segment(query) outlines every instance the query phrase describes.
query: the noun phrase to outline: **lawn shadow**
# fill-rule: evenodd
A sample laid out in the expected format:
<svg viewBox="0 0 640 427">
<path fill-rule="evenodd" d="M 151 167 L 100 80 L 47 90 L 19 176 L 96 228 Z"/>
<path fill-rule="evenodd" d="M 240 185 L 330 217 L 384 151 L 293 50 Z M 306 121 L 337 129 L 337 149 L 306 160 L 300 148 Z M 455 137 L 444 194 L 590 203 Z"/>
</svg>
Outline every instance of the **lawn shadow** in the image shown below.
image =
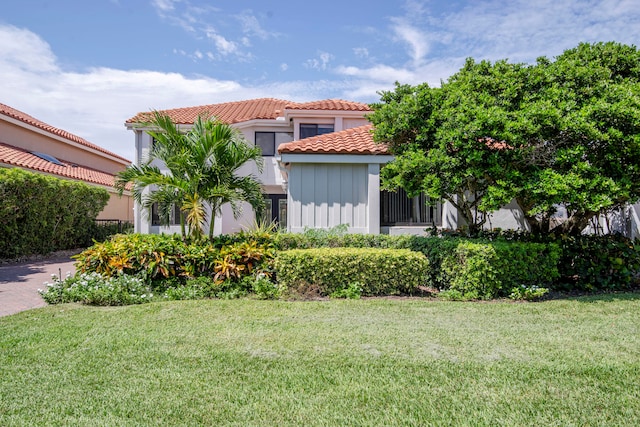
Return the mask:
<svg viewBox="0 0 640 427">
<path fill-rule="evenodd" d="M 613 301 L 629 301 L 640 300 L 640 290 L 631 290 L 629 291 L 625 291 L 605 293 L 592 294 L 572 295 L 558 296 L 552 299 L 559 299 L 579 302 L 584 303 L 615 302 Z"/>
</svg>

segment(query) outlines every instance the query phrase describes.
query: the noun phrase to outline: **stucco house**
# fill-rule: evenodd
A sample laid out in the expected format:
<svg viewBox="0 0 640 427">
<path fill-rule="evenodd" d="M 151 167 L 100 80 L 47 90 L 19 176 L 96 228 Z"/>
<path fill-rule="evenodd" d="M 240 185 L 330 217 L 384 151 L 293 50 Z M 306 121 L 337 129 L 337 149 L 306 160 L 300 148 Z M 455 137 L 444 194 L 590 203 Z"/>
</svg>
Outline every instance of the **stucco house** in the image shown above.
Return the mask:
<svg viewBox="0 0 640 427">
<path fill-rule="evenodd" d="M 393 159 L 385 146 L 373 142 L 372 127 L 366 117 L 371 111 L 367 104 L 333 99 L 303 103 L 267 98 L 166 110 L 162 111 L 183 129 L 188 129 L 198 116 L 214 117 L 238 129 L 249 143 L 261 146 L 265 163 L 262 174 L 248 166 L 240 173 L 252 173 L 260 178 L 267 200 L 269 217 L 291 232 L 299 232 L 307 228 L 328 228 L 347 223 L 349 232 L 377 234 L 423 233 L 426 227 L 456 228 L 460 225 L 456 210 L 448 202 L 428 207 L 425 196 L 409 198 L 401 191 L 392 193 L 380 190 L 380 167 Z M 147 159 L 152 140 L 144 124 L 150 120 L 150 112 L 142 112 L 126 121 L 125 126 L 134 132 L 136 148 L 136 165 Z M 142 233 L 179 232 L 179 217 L 175 214 L 171 227 L 160 226 L 157 214 L 143 212 L 136 204 L 135 211 L 135 230 Z M 235 233 L 255 221 L 251 209 L 246 209 L 242 218 L 235 220 L 229 209 L 224 209 L 221 217 L 215 220 L 216 233 Z M 523 226 L 522 215 L 517 205 L 509 205 L 491 215 L 491 227 L 518 228 Z"/>
<path fill-rule="evenodd" d="M 13 168 L 21 168 L 29 171 L 53 176 L 57 178 L 80 181 L 106 189 L 111 194 L 106 208 L 99 214 L 98 219 L 106 219 L 133 222 L 133 197 L 127 192 L 120 198 L 114 188 L 115 174 L 128 166 L 132 162 L 120 156 L 89 142 L 85 139 L 50 125 L 12 107 L 0 103 L 0 167 Z"/>
</svg>

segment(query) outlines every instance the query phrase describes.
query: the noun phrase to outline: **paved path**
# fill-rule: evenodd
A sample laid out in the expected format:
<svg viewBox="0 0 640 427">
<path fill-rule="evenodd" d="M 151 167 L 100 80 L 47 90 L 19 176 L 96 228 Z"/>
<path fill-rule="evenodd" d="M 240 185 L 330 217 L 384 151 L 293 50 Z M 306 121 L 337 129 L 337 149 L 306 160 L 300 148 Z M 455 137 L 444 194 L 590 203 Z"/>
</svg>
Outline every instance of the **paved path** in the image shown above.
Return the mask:
<svg viewBox="0 0 640 427">
<path fill-rule="evenodd" d="M 74 261 L 67 256 L 12 264 L 0 264 L 0 316 L 4 316 L 30 309 L 47 305 L 38 293 L 37 289 L 45 289 L 45 282 L 52 282 L 52 275 L 66 277 L 67 272 L 75 273 Z"/>
</svg>

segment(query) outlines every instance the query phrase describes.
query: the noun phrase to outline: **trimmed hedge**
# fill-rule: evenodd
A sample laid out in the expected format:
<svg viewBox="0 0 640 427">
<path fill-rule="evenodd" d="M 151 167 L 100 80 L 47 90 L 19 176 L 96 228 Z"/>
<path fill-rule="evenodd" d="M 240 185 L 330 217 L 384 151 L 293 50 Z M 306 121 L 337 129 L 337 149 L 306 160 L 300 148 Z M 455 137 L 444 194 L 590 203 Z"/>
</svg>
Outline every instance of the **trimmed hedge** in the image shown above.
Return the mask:
<svg viewBox="0 0 640 427">
<path fill-rule="evenodd" d="M 489 299 L 508 296 L 514 288 L 523 286 L 527 288 L 534 286 L 541 286 L 549 284 L 555 279 L 559 277 L 558 268 L 558 262 L 560 258 L 560 248 L 554 244 L 550 244 L 515 242 L 485 242 L 459 241 L 452 252 L 444 256 L 441 267 L 441 282 L 447 284 L 445 288 L 456 293 L 459 299 Z"/>
<path fill-rule="evenodd" d="M 459 245 L 467 242 L 492 245 L 498 251 L 497 255 L 507 261 L 501 263 L 500 271 L 511 271 L 501 282 L 502 294 L 509 291 L 508 287 L 549 285 L 550 289 L 561 291 L 608 291 L 627 290 L 637 285 L 640 271 L 640 246 L 622 235 L 540 236 L 511 231 L 486 233 L 479 238 L 452 236 L 369 235 L 333 233 L 329 230 L 322 232 L 312 231 L 298 234 L 282 233 L 275 236 L 274 245 L 281 250 L 300 248 L 337 247 L 363 247 L 409 249 L 423 253 L 430 261 L 427 284 L 438 289 L 449 289 L 451 275 L 443 274 L 441 266 L 444 259 L 452 256 Z M 538 279 L 529 269 L 535 270 L 539 262 L 534 256 L 524 258 L 529 260 L 521 263 L 522 251 L 532 251 L 535 255 L 540 249 L 540 243 L 546 247 L 549 255 L 558 256 L 555 272 L 547 276 L 540 274 L 541 282 L 533 284 Z M 527 245 L 535 245 L 527 249 Z M 468 273 L 458 272 L 463 275 Z"/>
<path fill-rule="evenodd" d="M 15 168 L 11 169 L 0 168 L 0 237 L 0 258 L 13 258 L 35 254 L 46 254 L 54 251 L 91 246 L 93 234 L 96 228 L 95 219 L 104 208 L 109 200 L 109 194 L 105 189 L 92 186 L 80 182 L 64 180 L 30 172 Z"/>
<path fill-rule="evenodd" d="M 321 295 L 329 295 L 357 282 L 362 288 L 362 295 L 369 296 L 411 294 L 417 287 L 426 283 L 429 263 L 424 255 L 407 249 L 345 248 L 317 248 L 313 249 L 297 249 L 282 251 L 277 254 L 273 264 L 278 283 L 290 289 L 296 289 L 301 286 L 316 285 Z"/>
</svg>

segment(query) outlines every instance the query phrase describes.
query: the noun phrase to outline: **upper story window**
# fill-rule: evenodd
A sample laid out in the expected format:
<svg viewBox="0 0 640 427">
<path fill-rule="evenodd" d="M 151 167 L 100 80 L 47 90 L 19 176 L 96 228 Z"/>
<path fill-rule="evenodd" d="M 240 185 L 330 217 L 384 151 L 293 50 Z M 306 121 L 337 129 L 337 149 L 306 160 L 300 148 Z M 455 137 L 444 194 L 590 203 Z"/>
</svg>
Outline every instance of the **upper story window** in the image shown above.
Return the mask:
<svg viewBox="0 0 640 427">
<path fill-rule="evenodd" d="M 329 133 L 334 132 L 334 124 L 300 124 L 300 139 L 302 139 L 315 136 Z"/>
<path fill-rule="evenodd" d="M 276 152 L 278 145 L 282 143 L 289 142 L 293 140 L 293 133 L 289 132 L 255 132 L 255 145 L 260 147 L 262 150 L 262 156 L 274 156 Z"/>
</svg>

